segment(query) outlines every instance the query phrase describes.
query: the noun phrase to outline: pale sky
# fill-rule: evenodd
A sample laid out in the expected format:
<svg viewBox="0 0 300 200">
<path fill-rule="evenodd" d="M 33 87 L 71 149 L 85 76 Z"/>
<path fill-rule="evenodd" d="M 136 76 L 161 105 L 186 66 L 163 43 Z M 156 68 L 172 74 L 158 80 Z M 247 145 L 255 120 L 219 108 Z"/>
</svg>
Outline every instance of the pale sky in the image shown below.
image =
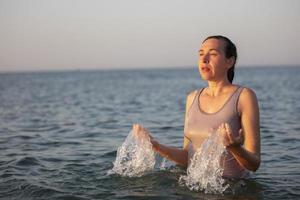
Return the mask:
<svg viewBox="0 0 300 200">
<path fill-rule="evenodd" d="M 0 71 L 54 70 L 63 69 L 96 69 L 174 67 L 197 66 L 197 52 L 203 39 L 210 35 L 220 34 L 228 37 L 237 45 L 239 57 L 238 66 L 282 66 L 293 65 L 300 66 L 300 0 L 181 0 L 24 0 L 0 0 Z"/>
</svg>

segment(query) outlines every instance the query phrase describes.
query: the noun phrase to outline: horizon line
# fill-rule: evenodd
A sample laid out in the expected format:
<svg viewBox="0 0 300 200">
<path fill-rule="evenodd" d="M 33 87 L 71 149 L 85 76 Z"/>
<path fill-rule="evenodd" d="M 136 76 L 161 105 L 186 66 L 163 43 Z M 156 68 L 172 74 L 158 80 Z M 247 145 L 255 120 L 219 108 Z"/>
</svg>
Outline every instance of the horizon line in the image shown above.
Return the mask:
<svg viewBox="0 0 300 200">
<path fill-rule="evenodd" d="M 0 70 L 0 74 L 12 74 L 17 73 L 15 74 L 22 73 L 49 73 L 54 72 L 52 73 L 61 72 L 79 72 L 100 71 L 127 71 L 138 70 L 142 71 L 153 70 L 177 70 L 192 69 L 196 67 L 197 66 L 166 66 L 162 67 L 154 66 L 152 67 L 123 67 L 103 68 L 76 68 L 72 69 L 72 68 L 52 69 L 42 69 L 14 70 Z M 250 66 L 252 65 L 246 65 L 236 66 L 235 70 L 236 69 L 243 68 L 278 68 L 296 68 L 300 67 L 300 63 L 299 65 L 256 65 Z"/>
</svg>

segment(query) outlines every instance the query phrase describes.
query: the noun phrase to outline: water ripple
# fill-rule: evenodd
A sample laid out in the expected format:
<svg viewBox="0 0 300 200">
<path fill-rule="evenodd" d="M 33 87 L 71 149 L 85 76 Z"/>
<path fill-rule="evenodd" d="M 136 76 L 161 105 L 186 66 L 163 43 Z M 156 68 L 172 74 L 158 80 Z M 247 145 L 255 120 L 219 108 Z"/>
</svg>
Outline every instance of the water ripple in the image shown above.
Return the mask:
<svg viewBox="0 0 300 200">
<path fill-rule="evenodd" d="M 34 157 L 26 157 L 22 158 L 16 162 L 16 166 L 31 166 L 40 165 L 40 161 Z"/>
<path fill-rule="evenodd" d="M 113 167 L 117 149 L 125 139 L 133 123 L 143 123 L 161 143 L 176 146 L 182 145 L 185 98 L 188 92 L 205 86 L 204 82 L 199 81 L 198 70 L 196 69 L 116 71 L 68 72 L 10 74 L 0 74 L 0 178 L 0 199 L 227 199 L 283 199 L 299 199 L 300 177 L 299 121 L 300 117 L 299 91 L 300 85 L 300 69 L 296 68 L 251 68 L 237 69 L 235 83 L 254 88 L 260 103 L 261 125 L 262 162 L 260 168 L 246 184 L 243 189 L 238 189 L 236 195 L 213 196 L 190 191 L 178 185 L 178 178 L 185 173 L 183 169 L 156 171 L 139 178 L 125 178 L 117 176 L 108 176 L 107 171 Z"/>
</svg>

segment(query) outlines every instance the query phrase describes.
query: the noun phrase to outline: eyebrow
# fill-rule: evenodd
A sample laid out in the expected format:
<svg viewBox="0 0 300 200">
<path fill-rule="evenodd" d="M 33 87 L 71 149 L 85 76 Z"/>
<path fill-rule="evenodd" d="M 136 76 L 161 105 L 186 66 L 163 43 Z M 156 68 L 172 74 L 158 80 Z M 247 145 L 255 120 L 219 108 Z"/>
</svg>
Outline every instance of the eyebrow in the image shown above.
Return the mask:
<svg viewBox="0 0 300 200">
<path fill-rule="evenodd" d="M 209 49 L 209 51 L 214 51 L 221 52 L 219 50 L 212 48 L 213 49 Z M 202 52 L 205 51 L 201 49 L 199 50 L 198 51 L 198 52 Z"/>
</svg>

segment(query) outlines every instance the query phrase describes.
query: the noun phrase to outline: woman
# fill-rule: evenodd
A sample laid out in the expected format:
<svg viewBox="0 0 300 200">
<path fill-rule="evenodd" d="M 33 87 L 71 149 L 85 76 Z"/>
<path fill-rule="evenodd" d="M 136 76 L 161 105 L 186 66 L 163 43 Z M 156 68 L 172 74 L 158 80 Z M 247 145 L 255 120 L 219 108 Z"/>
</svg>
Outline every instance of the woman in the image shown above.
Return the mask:
<svg viewBox="0 0 300 200">
<path fill-rule="evenodd" d="M 182 166 L 187 167 L 195 151 L 209 135 L 213 131 L 218 129 L 221 134 L 224 146 L 226 147 L 227 153 L 222 155 L 223 170 L 223 176 L 230 178 L 243 178 L 247 176 L 249 171 L 256 171 L 260 164 L 260 148 L 259 109 L 257 99 L 255 94 L 251 89 L 232 84 L 234 73 L 234 69 L 237 57 L 236 47 L 229 39 L 223 36 L 210 36 L 204 40 L 199 51 L 199 59 L 198 63 L 200 75 L 208 83 L 208 87 L 192 92 L 187 96 L 186 107 L 183 148 L 182 149 L 166 146 L 153 139 L 145 128 L 137 124 L 132 127 L 139 136 L 146 135 L 150 136 L 153 149 L 162 156 L 175 162 Z"/>
</svg>

